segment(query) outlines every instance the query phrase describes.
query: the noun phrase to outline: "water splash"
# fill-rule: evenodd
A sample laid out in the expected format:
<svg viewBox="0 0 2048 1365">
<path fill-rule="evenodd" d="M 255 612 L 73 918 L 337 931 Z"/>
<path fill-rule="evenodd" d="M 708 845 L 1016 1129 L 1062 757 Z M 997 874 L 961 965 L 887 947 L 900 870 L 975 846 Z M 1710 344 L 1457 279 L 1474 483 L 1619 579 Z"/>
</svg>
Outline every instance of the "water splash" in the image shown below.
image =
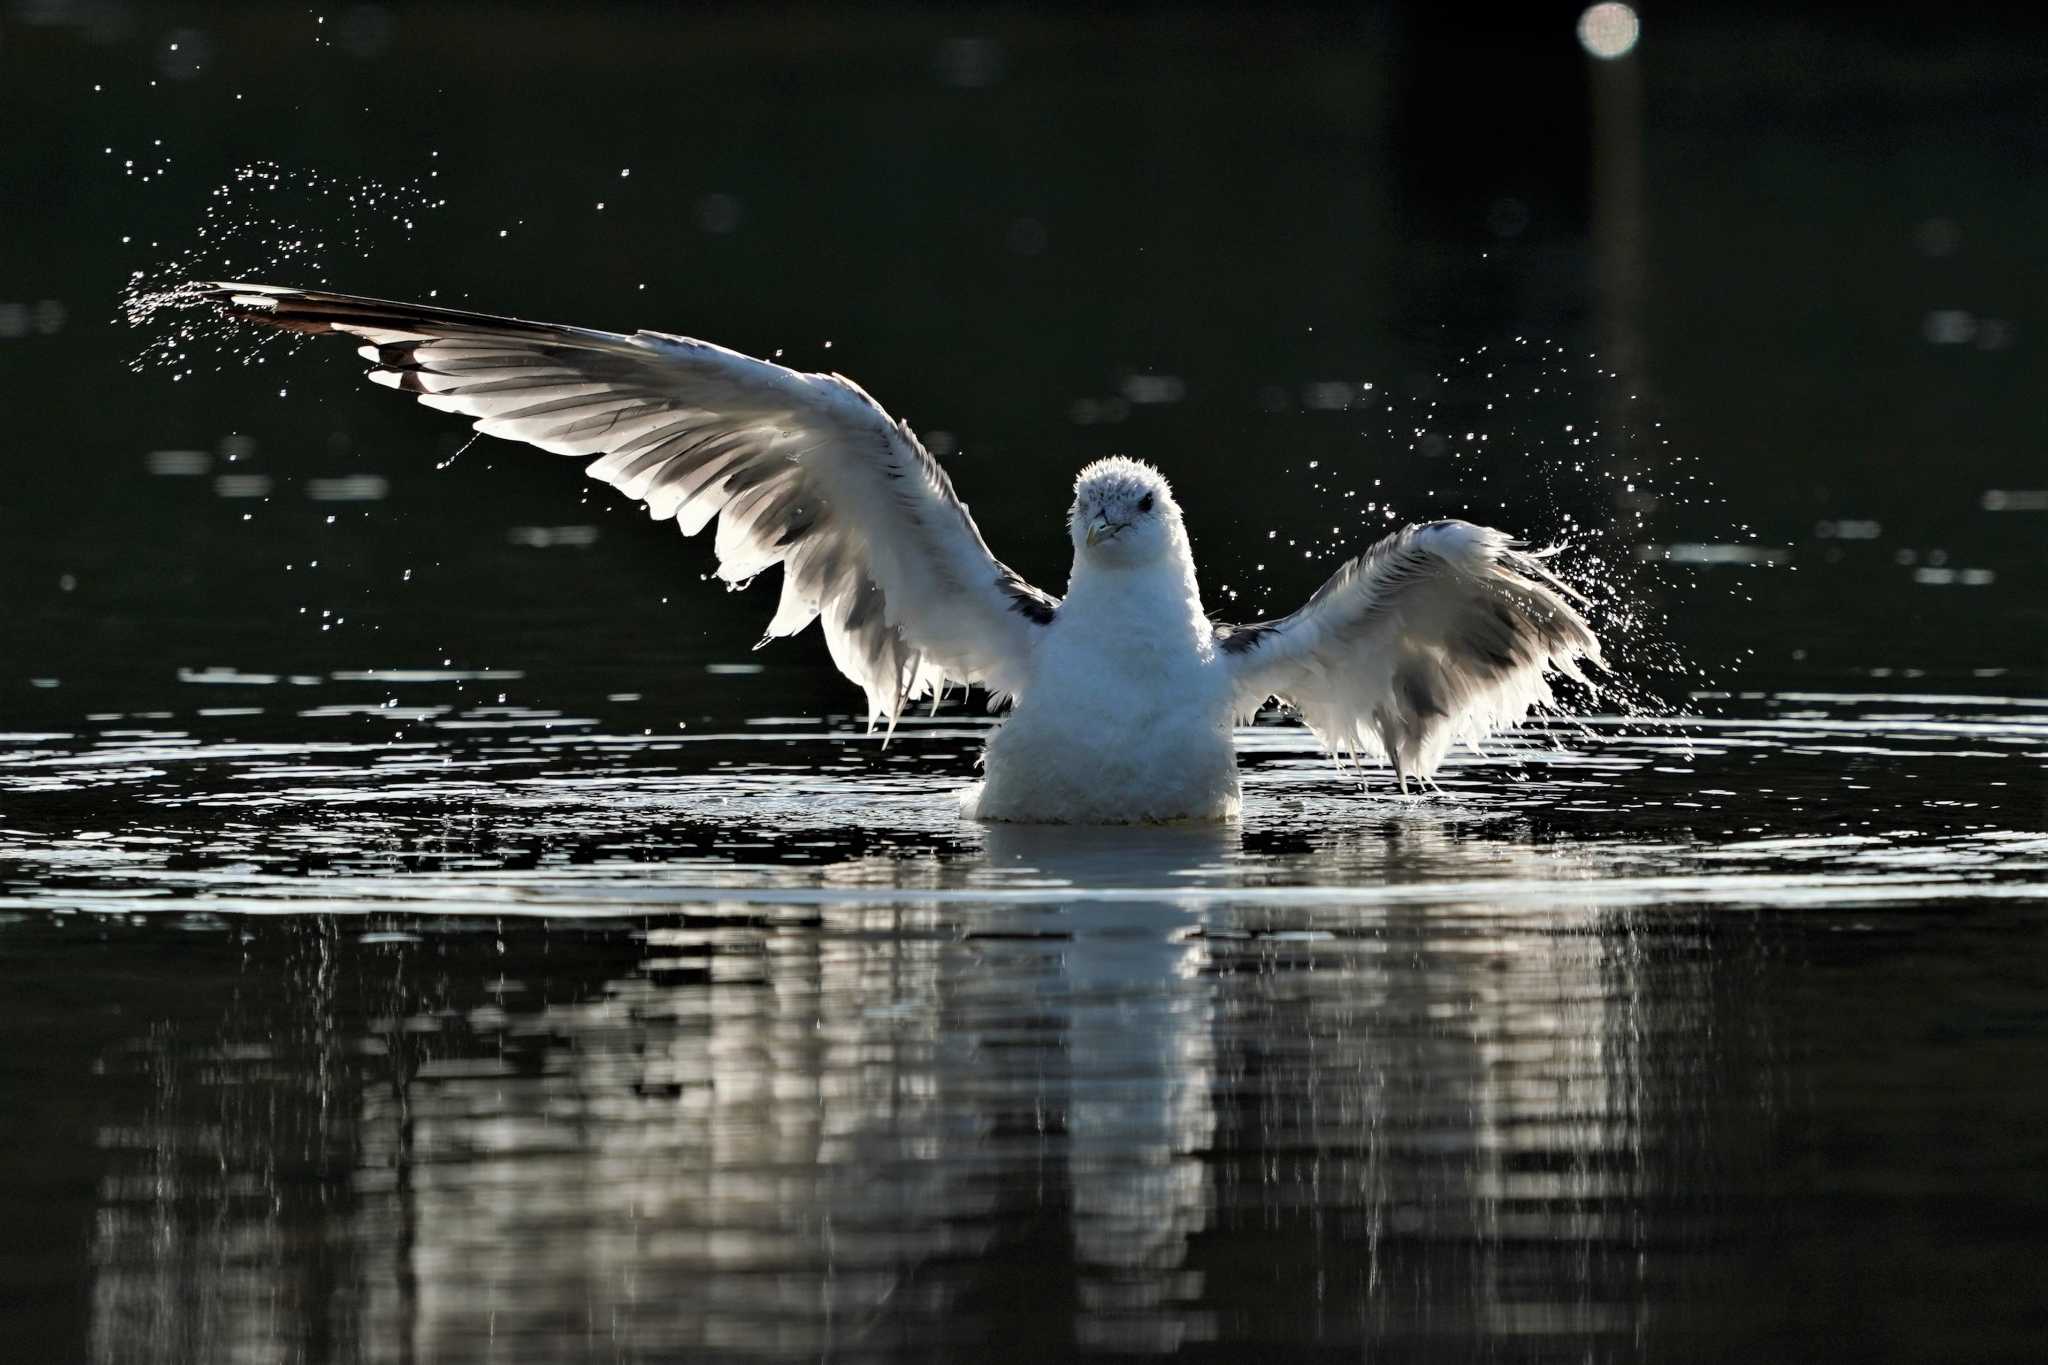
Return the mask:
<svg viewBox="0 0 2048 1365">
<path fill-rule="evenodd" d="M 237 327 L 191 289 L 193 281 L 288 278 L 305 285 L 328 285 L 334 265 L 355 268 L 385 244 L 411 240 L 424 218 L 447 207 L 435 186 L 435 171 L 403 180 L 339 174 L 260 161 L 243 166 L 211 191 L 191 241 L 150 267 L 132 272 L 122 289 L 120 316 L 145 334 L 129 364 L 132 370 L 168 369 L 175 381 L 191 376 L 206 355 L 221 369 L 228 362 L 259 364 L 279 344 L 292 348 L 299 339 L 284 333 Z"/>
<path fill-rule="evenodd" d="M 1595 351 L 1525 335 L 1460 351 L 1404 381 L 1333 379 L 1264 392 L 1265 410 L 1308 425 L 1347 424 L 1349 440 L 1330 432 L 1293 471 L 1308 484 L 1307 513 L 1267 535 L 1239 571 L 1242 593 L 1225 586 L 1225 600 L 1245 597 L 1253 615 L 1273 614 L 1289 605 L 1274 596 L 1270 571 L 1291 560 L 1334 566 L 1401 523 L 1453 516 L 1505 528 L 1533 545 L 1562 551 L 1549 567 L 1587 600 L 1587 612 L 1614 666 L 1599 685 L 1599 709 L 1644 719 L 1680 715 L 1687 693 L 1730 682 L 1733 665 L 1691 657 L 1675 636 L 1671 614 L 1708 586 L 1747 594 L 1751 580 L 1702 579 L 1700 569 L 1717 564 L 1783 565 L 1790 552 L 1757 546 L 1749 527 L 1730 525 L 1727 504 L 1696 455 L 1675 448 L 1649 402 Z M 1645 549 L 1673 529 L 1727 543 L 1741 553 L 1672 562 Z M 1584 710 L 1595 700 L 1567 682 L 1559 688 L 1568 710 Z"/>
</svg>

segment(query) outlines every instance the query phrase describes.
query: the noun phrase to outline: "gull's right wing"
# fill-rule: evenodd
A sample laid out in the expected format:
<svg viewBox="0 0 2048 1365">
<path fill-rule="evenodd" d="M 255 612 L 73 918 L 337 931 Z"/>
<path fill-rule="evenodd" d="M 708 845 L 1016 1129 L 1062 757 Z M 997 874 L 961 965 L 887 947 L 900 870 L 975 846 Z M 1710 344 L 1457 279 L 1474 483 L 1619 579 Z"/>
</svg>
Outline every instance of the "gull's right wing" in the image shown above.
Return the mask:
<svg viewBox="0 0 2048 1365">
<path fill-rule="evenodd" d="M 867 693 L 870 721 L 895 718 L 909 702 L 950 684 L 980 684 L 1000 696 L 1027 686 L 1034 643 L 1058 605 L 994 558 L 947 475 L 910 430 L 842 376 L 801 373 L 700 341 L 645 331 L 627 335 L 309 290 L 243 283 L 191 285 L 192 292 L 238 318 L 311 334 L 340 333 L 359 339 L 371 380 L 416 396 L 426 405 L 471 417 L 477 430 L 565 455 L 594 458 L 586 470 L 694 535 L 715 518 L 719 577 L 738 584 L 777 564 L 783 568 L 782 598 L 764 638 L 791 635 L 820 617 L 835 664 Z"/>
</svg>

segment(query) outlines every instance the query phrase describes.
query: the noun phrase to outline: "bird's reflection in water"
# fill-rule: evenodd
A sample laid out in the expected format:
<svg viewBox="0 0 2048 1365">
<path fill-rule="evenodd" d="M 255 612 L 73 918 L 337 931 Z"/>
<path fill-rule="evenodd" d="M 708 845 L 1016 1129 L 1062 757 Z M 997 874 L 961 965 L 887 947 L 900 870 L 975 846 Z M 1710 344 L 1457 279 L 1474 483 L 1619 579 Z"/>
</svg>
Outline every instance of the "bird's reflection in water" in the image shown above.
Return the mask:
<svg viewBox="0 0 2048 1365">
<path fill-rule="evenodd" d="M 1753 970 L 1764 955 L 1686 950 L 1697 923 L 1609 909 L 1242 904 L 1172 893 L 1242 853 L 1234 827 L 1119 832 L 992 828 L 980 857 L 1075 898 L 711 906 L 622 926 L 414 923 L 400 936 L 337 920 L 249 921 L 202 939 L 211 988 L 141 1005 L 156 1017 L 100 1060 L 138 1085 L 100 1132 L 95 1355 L 127 1360 L 152 1341 L 233 1341 L 328 1358 L 462 1359 L 486 1340 L 499 1360 L 675 1353 L 872 1356 L 1000 1338 L 1039 1355 L 1080 1347 L 1146 1352 L 1251 1333 L 1273 1340 L 1455 1339 L 1502 1330 L 1559 1344 L 1644 1331 L 1654 1296 L 1688 1274 L 1686 1220 L 1669 1196 L 1709 1146 L 1724 1169 L 1744 1144 L 1702 1134 L 1770 1080 L 1719 1076 L 1740 1012 L 1712 974 Z M 1331 851 L 1348 867 L 1470 856 L 1497 878 L 1525 845 L 1474 848 L 1418 823 Z"/>
<path fill-rule="evenodd" d="M 1058 912 L 1069 936 L 1046 998 L 1060 1013 L 1064 1068 L 1060 1098 L 1065 1115 L 1064 1150 L 1077 1287 L 1074 1338 L 1085 1347 L 1170 1350 L 1190 1327 L 1204 1328 L 1201 1273 L 1186 1268 L 1189 1240 L 1208 1226 L 1213 1200 L 1207 1157 L 1214 1131 L 1215 985 L 1201 914 L 1166 897 L 1130 896 L 1081 902 Z M 1125 831 L 1034 826 L 991 826 L 985 849 L 992 864 L 1029 868 L 1045 878 L 1098 888 L 1171 888 L 1176 879 L 1225 862 L 1239 850 L 1236 827 L 1198 824 Z"/>
</svg>

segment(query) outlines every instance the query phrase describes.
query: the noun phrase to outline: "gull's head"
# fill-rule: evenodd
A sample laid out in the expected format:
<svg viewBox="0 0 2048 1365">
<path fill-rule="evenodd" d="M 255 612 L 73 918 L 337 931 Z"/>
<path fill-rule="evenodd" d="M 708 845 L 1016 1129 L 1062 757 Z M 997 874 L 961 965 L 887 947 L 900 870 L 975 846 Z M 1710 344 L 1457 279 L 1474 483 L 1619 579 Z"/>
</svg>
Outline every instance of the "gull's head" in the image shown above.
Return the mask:
<svg viewBox="0 0 2048 1365">
<path fill-rule="evenodd" d="M 1070 532 L 1078 554 L 1103 563 L 1136 566 L 1172 553 L 1183 538 L 1181 514 L 1165 478 L 1149 465 L 1119 456 L 1088 464 L 1077 477 L 1074 502 L 1069 513 Z"/>
</svg>

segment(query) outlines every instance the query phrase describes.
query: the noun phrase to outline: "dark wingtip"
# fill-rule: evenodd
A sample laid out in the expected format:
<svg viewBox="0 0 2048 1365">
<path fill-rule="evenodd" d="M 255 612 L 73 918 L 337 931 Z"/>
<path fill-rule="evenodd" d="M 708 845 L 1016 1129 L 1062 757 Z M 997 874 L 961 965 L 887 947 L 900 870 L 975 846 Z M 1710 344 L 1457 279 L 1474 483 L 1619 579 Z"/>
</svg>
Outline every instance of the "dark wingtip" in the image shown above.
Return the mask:
<svg viewBox="0 0 2048 1365">
<path fill-rule="evenodd" d="M 1009 596 L 1011 609 L 1039 626 L 1049 625 L 1057 613 L 1058 601 L 1034 587 L 1012 571 L 1005 569 L 997 581 L 998 588 Z"/>
<path fill-rule="evenodd" d="M 344 327 L 405 331 L 421 327 L 512 332 L 529 337 L 558 338 L 581 330 L 438 306 L 311 289 L 246 282 L 195 282 L 185 288 L 234 317 L 309 334 L 338 332 Z"/>
<path fill-rule="evenodd" d="M 1276 629 L 1271 623 L 1257 623 L 1238 625 L 1215 623 L 1213 627 L 1217 647 L 1226 654 L 1244 654 L 1256 648 Z"/>
<path fill-rule="evenodd" d="M 310 335 L 330 334 L 335 330 L 329 321 L 319 317 L 294 314 L 288 304 L 302 295 L 302 291 L 285 287 L 235 282 L 206 281 L 187 284 L 181 288 L 196 299 L 213 304 L 230 318 Z"/>
</svg>

